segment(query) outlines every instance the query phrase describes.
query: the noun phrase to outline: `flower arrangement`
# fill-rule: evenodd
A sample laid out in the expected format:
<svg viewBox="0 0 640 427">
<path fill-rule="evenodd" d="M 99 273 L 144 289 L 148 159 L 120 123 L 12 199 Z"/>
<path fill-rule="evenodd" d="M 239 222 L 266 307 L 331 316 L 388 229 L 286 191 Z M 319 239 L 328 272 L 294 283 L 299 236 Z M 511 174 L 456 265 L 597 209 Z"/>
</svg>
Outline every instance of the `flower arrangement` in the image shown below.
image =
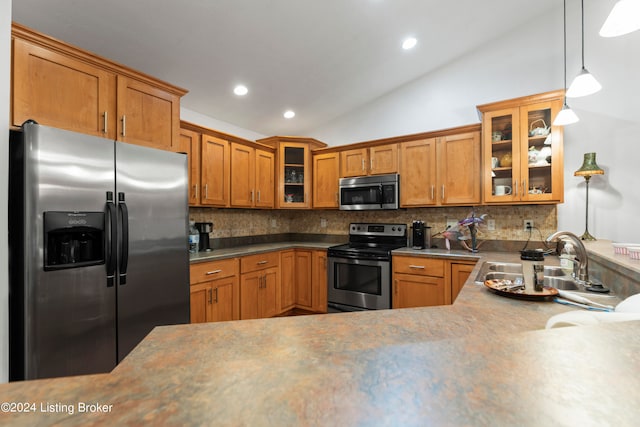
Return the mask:
<svg viewBox="0 0 640 427">
<path fill-rule="evenodd" d="M 453 240 L 459 241 L 464 248 L 472 252 L 478 252 L 478 249 L 483 242 L 479 243 L 477 241 L 477 235 L 478 231 L 482 231 L 486 228 L 485 219 L 488 214 L 484 214 L 477 216 L 473 209 L 472 212 L 466 217 L 453 226 L 440 233 L 445 239 L 445 245 L 447 250 L 450 250 L 450 241 Z M 471 240 L 471 246 L 467 243 Z"/>
</svg>

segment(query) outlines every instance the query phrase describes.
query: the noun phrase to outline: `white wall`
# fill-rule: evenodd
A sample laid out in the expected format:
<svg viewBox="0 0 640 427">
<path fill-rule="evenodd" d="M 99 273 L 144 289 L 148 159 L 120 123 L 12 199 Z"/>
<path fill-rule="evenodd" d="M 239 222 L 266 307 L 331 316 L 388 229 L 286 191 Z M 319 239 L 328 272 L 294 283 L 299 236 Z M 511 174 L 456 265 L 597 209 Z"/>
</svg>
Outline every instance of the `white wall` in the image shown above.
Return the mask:
<svg viewBox="0 0 640 427">
<path fill-rule="evenodd" d="M 198 125 L 223 132 L 250 140 L 255 140 L 267 137 L 266 136 L 238 126 L 210 117 L 189 109 L 181 107 L 181 119 Z"/>
<path fill-rule="evenodd" d="M 8 381 L 8 249 L 7 232 L 8 228 L 7 219 L 7 209 L 8 165 L 9 111 L 10 61 L 10 51 L 11 0 L 0 0 L 0 58 L 4 58 L 0 63 L 0 154 L 0 201 L 0 249 L 0 383 Z"/>
<path fill-rule="evenodd" d="M 606 171 L 606 175 L 592 178 L 590 190 L 589 231 L 598 238 L 640 243 L 640 227 L 634 225 L 640 209 L 640 192 L 637 187 L 640 158 L 640 80 L 636 77 L 640 66 L 640 32 L 612 39 L 602 38 L 597 34 L 615 0 L 585 2 L 585 64 L 604 86 L 602 91 L 589 97 L 568 101 L 581 118 L 581 122 L 565 127 L 565 203 L 558 207 L 558 228 L 580 234 L 584 231 L 585 200 L 584 179 L 572 175 L 581 166 L 584 152 L 596 151 L 599 165 Z M 475 106 L 484 103 L 558 89 L 563 87 L 562 38 L 562 7 L 547 16 L 536 17 L 527 27 L 520 28 L 445 66 L 337 120 L 308 132 L 308 136 L 335 145 L 444 128 L 478 122 Z M 568 2 L 568 83 L 580 69 L 580 1 Z"/>
</svg>

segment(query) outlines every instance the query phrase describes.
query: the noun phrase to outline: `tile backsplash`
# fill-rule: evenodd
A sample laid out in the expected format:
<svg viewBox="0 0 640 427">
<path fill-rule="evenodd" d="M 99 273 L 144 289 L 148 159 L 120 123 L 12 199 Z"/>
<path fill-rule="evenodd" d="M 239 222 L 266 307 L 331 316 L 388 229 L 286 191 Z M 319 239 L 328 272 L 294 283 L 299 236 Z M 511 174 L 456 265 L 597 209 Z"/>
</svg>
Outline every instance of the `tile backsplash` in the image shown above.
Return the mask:
<svg viewBox="0 0 640 427">
<path fill-rule="evenodd" d="M 430 226 L 433 234 L 444 231 L 448 220 L 460 220 L 471 213 L 471 207 L 439 207 L 437 208 L 420 208 L 385 211 L 295 210 L 269 210 L 190 208 L 190 219 L 200 222 L 213 222 L 212 239 L 288 233 L 297 233 L 347 235 L 349 222 L 367 222 L 402 223 L 410 225 L 413 220 L 423 220 Z M 534 221 L 534 229 L 530 237 L 532 241 L 541 241 L 557 230 L 557 209 L 555 205 L 518 205 L 514 206 L 483 206 L 475 208 L 476 215 L 487 214 L 487 219 L 495 220 L 495 230 L 490 231 L 486 229 L 480 231 L 479 238 L 485 240 L 511 240 L 521 241 L 529 239 L 529 232 L 523 230 L 523 223 L 525 219 Z M 326 228 L 321 225 L 326 219 Z"/>
</svg>

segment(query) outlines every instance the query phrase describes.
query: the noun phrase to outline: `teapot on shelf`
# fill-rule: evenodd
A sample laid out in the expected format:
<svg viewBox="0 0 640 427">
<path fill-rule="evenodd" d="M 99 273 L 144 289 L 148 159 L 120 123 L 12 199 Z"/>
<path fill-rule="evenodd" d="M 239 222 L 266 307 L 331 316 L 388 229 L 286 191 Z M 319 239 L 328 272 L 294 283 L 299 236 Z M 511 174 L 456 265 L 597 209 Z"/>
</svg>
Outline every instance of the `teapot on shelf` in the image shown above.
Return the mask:
<svg viewBox="0 0 640 427">
<path fill-rule="evenodd" d="M 529 131 L 529 135 L 530 137 L 541 136 L 545 136 L 549 135 L 550 131 L 550 126 L 547 126 L 545 121 L 543 119 L 539 119 L 531 122 Z M 540 123 L 538 122 L 542 122 L 542 126 L 534 127 L 535 124 Z"/>
</svg>

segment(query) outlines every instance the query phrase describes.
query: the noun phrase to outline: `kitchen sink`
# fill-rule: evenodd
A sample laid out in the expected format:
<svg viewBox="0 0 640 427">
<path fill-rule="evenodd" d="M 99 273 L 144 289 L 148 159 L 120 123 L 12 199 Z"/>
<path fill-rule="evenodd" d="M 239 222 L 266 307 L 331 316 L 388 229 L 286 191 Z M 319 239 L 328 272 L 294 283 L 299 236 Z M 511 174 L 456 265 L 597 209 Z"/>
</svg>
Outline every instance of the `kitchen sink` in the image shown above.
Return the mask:
<svg viewBox="0 0 640 427">
<path fill-rule="evenodd" d="M 505 263 L 489 262 L 485 263 L 488 271 L 502 272 L 509 273 L 518 273 L 522 274 L 523 269 L 522 264 L 516 263 Z"/>
</svg>

